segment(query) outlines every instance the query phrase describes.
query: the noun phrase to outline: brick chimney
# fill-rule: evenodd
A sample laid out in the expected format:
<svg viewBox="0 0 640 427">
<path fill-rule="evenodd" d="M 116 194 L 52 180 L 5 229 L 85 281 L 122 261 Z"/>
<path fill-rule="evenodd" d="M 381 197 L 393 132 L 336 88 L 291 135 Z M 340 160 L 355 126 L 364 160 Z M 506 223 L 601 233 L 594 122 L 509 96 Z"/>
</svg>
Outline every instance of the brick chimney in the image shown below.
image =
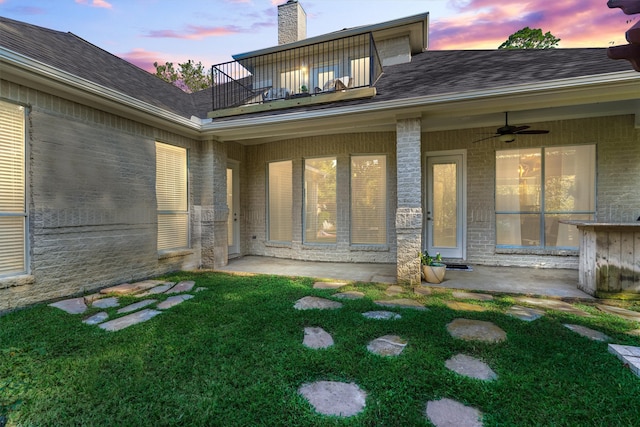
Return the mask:
<svg viewBox="0 0 640 427">
<path fill-rule="evenodd" d="M 278 6 L 278 44 L 281 45 L 305 39 L 307 35 L 306 32 L 307 31 L 306 14 L 304 10 L 297 0 L 289 0 L 285 3 Z"/>
</svg>

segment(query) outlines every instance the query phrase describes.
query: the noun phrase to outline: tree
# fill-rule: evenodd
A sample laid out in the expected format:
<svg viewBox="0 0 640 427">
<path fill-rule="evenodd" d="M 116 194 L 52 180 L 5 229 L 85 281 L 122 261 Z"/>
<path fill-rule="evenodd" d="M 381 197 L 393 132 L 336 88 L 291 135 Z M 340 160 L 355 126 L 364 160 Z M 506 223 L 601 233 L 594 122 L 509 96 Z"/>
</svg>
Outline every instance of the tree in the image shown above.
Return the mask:
<svg viewBox="0 0 640 427">
<path fill-rule="evenodd" d="M 549 31 L 543 34 L 541 29 L 533 29 L 526 27 L 508 36 L 510 37 L 497 48 L 500 49 L 543 49 L 556 48 L 561 39 L 555 37 Z"/>
<path fill-rule="evenodd" d="M 187 62 L 179 64 L 177 71 L 172 62 L 166 62 L 163 66 L 154 61 L 154 67 L 157 69 L 155 75 L 164 80 L 175 85 L 186 92 L 191 93 L 196 92 L 211 87 L 213 82 L 211 71 L 205 71 L 204 67 L 201 62 L 196 63 L 190 59 Z"/>
</svg>

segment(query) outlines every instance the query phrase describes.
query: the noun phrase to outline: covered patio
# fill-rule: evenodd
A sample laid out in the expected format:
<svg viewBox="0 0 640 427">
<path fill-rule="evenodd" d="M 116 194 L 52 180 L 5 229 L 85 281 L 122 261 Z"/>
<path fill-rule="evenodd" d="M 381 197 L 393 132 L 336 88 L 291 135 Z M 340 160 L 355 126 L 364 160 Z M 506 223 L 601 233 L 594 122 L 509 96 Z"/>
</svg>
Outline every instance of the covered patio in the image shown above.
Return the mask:
<svg viewBox="0 0 640 427">
<path fill-rule="evenodd" d="M 544 269 L 529 267 L 492 267 L 480 265 L 471 265 L 471 271 L 447 270 L 445 279 L 441 284 L 433 286 L 445 288 L 544 296 L 562 298 L 594 299 L 593 297 L 578 289 L 578 271 L 567 269 Z M 341 263 L 304 261 L 256 256 L 245 256 L 230 260 L 227 266 L 218 268 L 217 271 L 233 273 L 265 274 L 312 277 L 322 279 L 390 283 L 396 283 L 396 264 Z M 432 286 L 423 281 L 423 286 Z"/>
</svg>

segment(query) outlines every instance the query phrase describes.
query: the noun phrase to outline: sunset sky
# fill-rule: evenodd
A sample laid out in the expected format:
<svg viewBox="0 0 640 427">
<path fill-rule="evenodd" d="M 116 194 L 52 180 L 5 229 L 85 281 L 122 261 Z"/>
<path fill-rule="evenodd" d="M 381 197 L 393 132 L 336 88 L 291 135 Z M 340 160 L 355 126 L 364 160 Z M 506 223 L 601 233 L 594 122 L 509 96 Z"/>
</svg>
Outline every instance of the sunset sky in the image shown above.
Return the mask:
<svg viewBox="0 0 640 427">
<path fill-rule="evenodd" d="M 277 45 L 277 6 L 287 0 L 28 0 L 0 0 L 0 15 L 5 17 L 61 31 L 70 32 L 149 71 L 153 71 L 153 61 L 183 63 L 190 59 L 208 66 L 231 60 L 231 55 Z M 514 32 L 526 26 L 550 32 L 561 39 L 559 47 L 605 47 L 626 43 L 623 35 L 637 17 L 624 15 L 620 9 L 608 9 L 606 0 L 522 1 L 514 0 L 299 0 L 307 14 L 307 35 L 311 37 L 345 28 L 377 23 L 421 13 L 429 12 L 430 28 L 430 49 L 495 49 Z"/>
</svg>

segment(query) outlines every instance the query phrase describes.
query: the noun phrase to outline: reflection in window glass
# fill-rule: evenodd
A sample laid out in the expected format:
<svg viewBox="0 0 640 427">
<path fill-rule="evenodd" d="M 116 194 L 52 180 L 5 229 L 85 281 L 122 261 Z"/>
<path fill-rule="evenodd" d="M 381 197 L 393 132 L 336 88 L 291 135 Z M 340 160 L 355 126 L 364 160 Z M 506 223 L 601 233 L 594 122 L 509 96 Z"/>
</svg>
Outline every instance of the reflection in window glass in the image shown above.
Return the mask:
<svg viewBox="0 0 640 427">
<path fill-rule="evenodd" d="M 498 246 L 521 247 L 577 248 L 579 244 L 576 227 L 559 223 L 563 220 L 593 220 L 595 213 L 595 145 L 505 150 L 496 152 L 496 233 Z"/>
<path fill-rule="evenodd" d="M 386 157 L 381 155 L 372 155 L 370 156 L 353 156 L 351 160 L 351 243 L 358 244 L 386 244 Z"/>
<path fill-rule="evenodd" d="M 306 159 L 305 164 L 304 186 L 305 192 L 305 215 L 304 222 L 305 226 L 304 241 L 312 243 L 336 243 L 336 157 L 331 157 L 324 158 Z"/>
</svg>

